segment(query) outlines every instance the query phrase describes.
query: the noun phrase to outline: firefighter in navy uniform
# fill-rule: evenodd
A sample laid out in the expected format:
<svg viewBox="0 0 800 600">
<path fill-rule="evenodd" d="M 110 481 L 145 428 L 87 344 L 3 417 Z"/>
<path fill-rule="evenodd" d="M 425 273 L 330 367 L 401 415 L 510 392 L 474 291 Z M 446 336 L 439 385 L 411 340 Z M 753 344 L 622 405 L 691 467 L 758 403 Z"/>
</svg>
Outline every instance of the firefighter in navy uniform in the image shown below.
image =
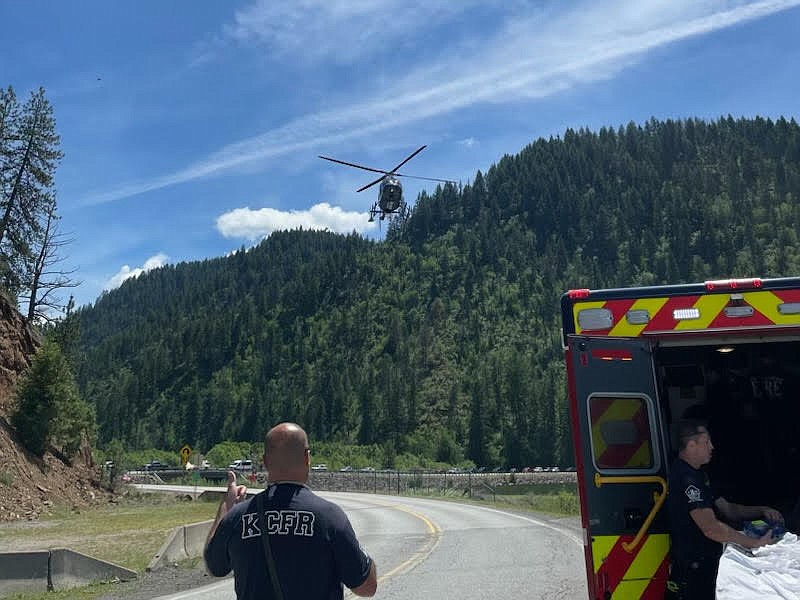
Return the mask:
<svg viewBox="0 0 800 600">
<path fill-rule="evenodd" d="M 679 454 L 671 468 L 667 499 L 671 532 L 671 568 L 665 598 L 684 600 L 711 600 L 715 598 L 717 572 L 724 542 L 733 542 L 750 549 L 776 542 L 770 529 L 762 538 L 752 538 L 734 529 L 718 518 L 718 514 L 730 522 L 763 519 L 772 524 L 784 524 L 781 513 L 767 506 L 745 506 L 729 502 L 713 493 L 706 472 L 700 468 L 710 462 L 713 446 L 707 429 L 703 421 L 685 420 L 678 424 Z"/>
<path fill-rule="evenodd" d="M 204 557 L 210 574 L 221 577 L 233 570 L 237 600 L 261 600 L 267 598 L 287 600 L 342 600 L 345 585 L 357 596 L 374 596 L 377 586 L 375 563 L 361 546 L 345 513 L 339 506 L 316 495 L 306 485 L 310 464 L 308 441 L 305 431 L 294 423 L 281 423 L 270 430 L 266 436 L 264 462 L 269 474 L 269 487 L 251 499 L 246 498 L 246 488 L 236 485 L 233 472 L 229 473 L 228 492 L 220 507 L 206 543 Z M 261 538 L 268 534 L 268 544 Z"/>
</svg>

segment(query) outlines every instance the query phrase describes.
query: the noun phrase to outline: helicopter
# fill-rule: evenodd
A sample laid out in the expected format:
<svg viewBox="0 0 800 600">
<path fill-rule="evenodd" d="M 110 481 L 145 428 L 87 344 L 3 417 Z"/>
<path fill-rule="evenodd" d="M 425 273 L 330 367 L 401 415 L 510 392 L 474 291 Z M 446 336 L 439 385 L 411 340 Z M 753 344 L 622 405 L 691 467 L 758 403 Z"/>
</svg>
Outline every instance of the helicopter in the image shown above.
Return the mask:
<svg viewBox="0 0 800 600">
<path fill-rule="evenodd" d="M 369 167 L 325 156 L 319 155 L 322 159 L 352 167 L 381 174 L 377 179 L 359 188 L 356 192 L 360 192 L 380 183 L 378 200 L 371 206 L 369 222 L 373 222 L 377 214 L 380 220 L 384 220 L 386 216 L 397 212 L 403 204 L 402 186 L 398 178 L 401 177 L 455 184 L 457 182 L 450 180 L 416 176 L 399 173 L 396 171 L 428 146 L 424 145 L 413 152 L 390 171 Z"/>
</svg>

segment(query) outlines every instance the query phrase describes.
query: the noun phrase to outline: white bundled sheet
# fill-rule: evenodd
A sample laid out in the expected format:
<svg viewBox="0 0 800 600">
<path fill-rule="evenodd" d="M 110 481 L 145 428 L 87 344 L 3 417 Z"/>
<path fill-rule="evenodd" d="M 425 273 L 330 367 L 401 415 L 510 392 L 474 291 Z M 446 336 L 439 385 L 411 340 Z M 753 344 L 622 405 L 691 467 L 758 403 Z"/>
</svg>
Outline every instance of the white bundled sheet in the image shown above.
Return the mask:
<svg viewBox="0 0 800 600">
<path fill-rule="evenodd" d="M 766 600 L 780 599 L 791 600 L 800 599 L 800 543 L 797 536 L 787 532 L 780 541 L 775 544 L 747 551 L 730 544 L 726 546 L 721 559 L 717 581 L 717 600 L 747 600 L 751 599 Z"/>
</svg>

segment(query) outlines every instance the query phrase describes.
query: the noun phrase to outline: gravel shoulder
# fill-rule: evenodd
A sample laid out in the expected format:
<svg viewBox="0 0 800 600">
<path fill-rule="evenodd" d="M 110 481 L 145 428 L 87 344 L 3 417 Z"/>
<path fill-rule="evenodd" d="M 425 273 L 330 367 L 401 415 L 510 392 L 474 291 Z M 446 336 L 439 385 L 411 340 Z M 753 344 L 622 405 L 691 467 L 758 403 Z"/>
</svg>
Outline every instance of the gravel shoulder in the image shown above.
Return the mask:
<svg viewBox="0 0 800 600">
<path fill-rule="evenodd" d="M 143 573 L 135 580 L 123 582 L 108 584 L 108 590 L 98 596 L 96 600 L 150 600 L 155 597 L 172 594 L 210 584 L 220 579 L 207 574 L 202 560 L 194 560 L 178 565 L 168 566 L 157 570 Z"/>
</svg>

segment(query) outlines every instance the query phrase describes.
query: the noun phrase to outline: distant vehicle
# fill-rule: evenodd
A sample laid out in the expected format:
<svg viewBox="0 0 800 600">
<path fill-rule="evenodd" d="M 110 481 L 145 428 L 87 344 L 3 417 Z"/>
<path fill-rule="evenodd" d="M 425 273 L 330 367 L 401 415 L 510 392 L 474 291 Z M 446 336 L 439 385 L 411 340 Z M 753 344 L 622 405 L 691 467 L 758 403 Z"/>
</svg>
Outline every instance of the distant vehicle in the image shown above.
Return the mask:
<svg viewBox="0 0 800 600">
<path fill-rule="evenodd" d="M 350 472 L 354 470 L 352 466 L 348 465 L 341 468 L 340 467 L 340 472 Z"/>
<path fill-rule="evenodd" d="M 143 466 L 144 471 L 152 471 L 165 470 L 170 468 L 168 465 L 164 464 L 157 460 L 152 460 Z"/>
<path fill-rule="evenodd" d="M 328 471 L 328 469 L 327 465 L 323 463 L 319 463 L 312 466 L 310 470 L 318 472 L 323 472 Z"/>
<path fill-rule="evenodd" d="M 244 472 L 252 471 L 253 467 L 252 460 L 246 459 L 237 459 L 228 465 L 228 468 L 235 471 Z"/>
<path fill-rule="evenodd" d="M 369 466 L 359 469 L 360 472 L 375 472 L 375 468 L 370 466 Z"/>
<path fill-rule="evenodd" d="M 116 466 L 113 460 L 106 460 L 104 463 L 103 467 L 108 470 L 112 469 Z"/>
<path fill-rule="evenodd" d="M 208 469 L 212 468 L 210 462 L 207 460 L 205 459 L 201 461 L 199 468 L 202 469 Z"/>
<path fill-rule="evenodd" d="M 539 466 L 535 466 L 537 467 L 534 467 L 533 472 L 542 472 L 544 471 L 543 467 Z"/>
</svg>

